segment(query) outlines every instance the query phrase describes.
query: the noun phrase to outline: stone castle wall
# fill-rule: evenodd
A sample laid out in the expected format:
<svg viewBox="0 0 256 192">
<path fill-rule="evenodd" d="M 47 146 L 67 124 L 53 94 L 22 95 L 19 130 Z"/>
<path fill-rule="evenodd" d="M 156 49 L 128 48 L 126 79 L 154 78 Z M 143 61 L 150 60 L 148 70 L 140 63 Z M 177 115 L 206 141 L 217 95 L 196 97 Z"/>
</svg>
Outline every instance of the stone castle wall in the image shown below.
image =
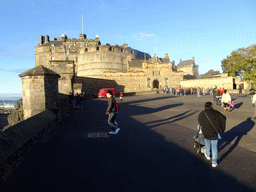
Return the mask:
<svg viewBox="0 0 256 192">
<path fill-rule="evenodd" d="M 183 80 L 183 73 L 181 73 L 173 72 L 173 67 L 172 63 L 166 64 L 158 64 L 160 63 L 150 64 L 144 63 L 142 68 L 133 68 L 128 70 L 132 70 L 125 73 L 104 73 L 103 78 L 106 79 L 115 80 L 118 85 L 122 85 L 124 88 L 123 92 L 133 92 L 150 91 L 156 88 L 162 89 L 166 87 L 177 86 L 181 85 L 179 84 L 180 80 Z M 154 87 L 154 81 L 157 81 L 159 83 L 159 87 Z M 117 92 L 121 91 L 122 92 L 121 90 L 117 90 Z"/>
<path fill-rule="evenodd" d="M 79 39 L 68 39 L 64 34 L 61 38 L 61 42 L 57 37 L 54 41 L 50 41 L 48 36 L 46 43 L 40 36 L 40 44 L 37 45 L 35 49 L 35 54 L 36 66 L 41 65 L 51 69 L 51 61 L 56 60 L 60 61 L 69 60 L 74 62 L 74 67 L 75 75 L 79 76 L 96 77 L 101 77 L 104 71 L 112 70 L 114 72 L 122 71 L 126 71 L 127 67 L 128 59 L 142 59 L 144 55 L 139 51 L 128 47 L 126 43 L 122 46 L 115 45 L 115 46 L 107 44 L 102 46 L 98 36 L 93 40 L 86 39 L 86 35 L 81 34 Z M 150 54 L 146 54 L 146 58 L 150 58 Z"/>
<path fill-rule="evenodd" d="M 85 52 L 79 55 L 78 59 L 79 63 L 77 67 L 77 76 L 93 77 L 97 77 L 101 78 L 104 71 L 112 71 L 114 72 L 127 71 L 127 62 L 128 62 L 127 58 L 128 54 L 124 52 L 120 52 L 123 50 L 119 48 L 114 48 L 113 47 L 114 51 L 108 51 L 108 47 L 102 47 L 106 49 L 104 49 L 100 51 L 89 52 Z"/>
<path fill-rule="evenodd" d="M 191 65 L 189 65 L 182 67 L 177 66 L 177 71 L 181 71 L 185 74 L 184 75 L 190 74 L 191 75 L 196 75 L 194 76 L 198 75 L 198 65 L 195 65 L 195 68 L 192 63 Z"/>
<path fill-rule="evenodd" d="M 220 88 L 229 89 L 229 90 L 234 88 L 234 84 L 236 85 L 236 89 L 240 88 L 239 87 L 238 85 L 242 84 L 244 85 L 244 89 L 249 89 L 249 85 L 248 82 L 242 81 L 241 82 L 241 78 L 237 77 L 228 77 L 228 76 L 226 77 L 207 78 L 201 79 L 186 80 L 180 81 L 181 88 L 182 87 L 200 87 L 205 88 L 210 87 L 214 88 L 216 86 Z"/>
</svg>

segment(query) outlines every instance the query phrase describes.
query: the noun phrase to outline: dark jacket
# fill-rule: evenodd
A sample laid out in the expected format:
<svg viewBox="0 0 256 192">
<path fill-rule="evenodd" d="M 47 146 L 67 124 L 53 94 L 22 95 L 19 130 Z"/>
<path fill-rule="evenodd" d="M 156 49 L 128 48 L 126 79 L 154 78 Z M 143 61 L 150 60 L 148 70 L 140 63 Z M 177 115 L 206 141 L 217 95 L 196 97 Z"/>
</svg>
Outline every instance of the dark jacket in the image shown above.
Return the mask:
<svg viewBox="0 0 256 192">
<path fill-rule="evenodd" d="M 208 119 L 204 113 L 204 111 L 205 111 L 207 115 L 216 129 L 220 134 L 223 134 L 225 130 L 226 126 L 226 117 L 218 111 L 213 109 L 211 106 L 210 108 L 206 109 L 199 114 L 198 118 L 198 122 L 202 127 L 202 131 L 205 138 L 211 140 L 217 140 L 218 138 L 218 134 L 213 127 Z"/>
<path fill-rule="evenodd" d="M 112 97 L 114 96 L 111 96 L 108 101 L 108 107 L 106 112 L 112 113 L 110 112 L 116 112 L 116 102 L 114 98 Z"/>
</svg>

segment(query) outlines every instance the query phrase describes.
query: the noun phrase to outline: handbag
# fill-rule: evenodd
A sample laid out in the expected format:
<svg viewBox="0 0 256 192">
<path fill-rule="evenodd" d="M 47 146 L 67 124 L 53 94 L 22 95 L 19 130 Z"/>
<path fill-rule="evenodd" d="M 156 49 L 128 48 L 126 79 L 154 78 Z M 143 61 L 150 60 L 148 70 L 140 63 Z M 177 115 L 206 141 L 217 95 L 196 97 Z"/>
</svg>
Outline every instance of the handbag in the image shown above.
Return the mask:
<svg viewBox="0 0 256 192">
<path fill-rule="evenodd" d="M 204 110 L 204 112 L 205 114 L 208 119 L 215 130 L 218 134 L 218 139 L 222 139 L 221 135 L 220 134 L 216 129 L 212 123 L 209 118 L 205 112 Z"/>
<path fill-rule="evenodd" d="M 234 104 L 232 100 L 230 106 L 230 107 L 234 108 Z"/>
</svg>

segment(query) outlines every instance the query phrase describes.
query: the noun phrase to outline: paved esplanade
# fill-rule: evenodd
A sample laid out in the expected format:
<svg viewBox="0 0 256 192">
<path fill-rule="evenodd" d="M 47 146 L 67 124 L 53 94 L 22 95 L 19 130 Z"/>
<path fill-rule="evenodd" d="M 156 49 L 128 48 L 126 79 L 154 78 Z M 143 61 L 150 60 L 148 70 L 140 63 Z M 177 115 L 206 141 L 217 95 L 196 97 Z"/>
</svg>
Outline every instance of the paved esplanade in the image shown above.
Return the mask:
<svg viewBox="0 0 256 192">
<path fill-rule="evenodd" d="M 120 107 L 120 111 L 117 117 L 117 121 L 121 128 L 120 132 L 116 135 L 107 135 L 101 133 L 108 130 L 106 110 L 107 104 L 105 99 L 86 100 L 85 104 L 83 109 L 76 109 L 70 113 L 70 116 L 63 120 L 54 132 L 54 136 L 50 138 L 48 143 L 40 142 L 32 149 L 27 158 L 14 172 L 4 185 L 1 191 L 107 191 L 126 191 L 131 192 L 146 191 L 255 191 L 256 185 L 255 164 L 256 160 L 255 145 L 255 121 L 247 118 L 253 116 L 253 111 L 249 97 L 235 98 L 236 109 L 227 115 L 227 131 L 223 136 L 219 154 L 219 165 L 216 169 L 211 167 L 211 162 L 206 160 L 205 156 L 196 154 L 193 145 L 193 137 L 196 133 L 197 117 L 206 101 L 212 101 L 212 96 L 203 96 L 199 99 L 195 96 L 177 97 L 164 94 L 156 95 L 124 97 Z M 102 137 L 95 138 L 95 132 L 99 132 Z M 222 112 L 223 107 L 213 106 Z"/>
</svg>

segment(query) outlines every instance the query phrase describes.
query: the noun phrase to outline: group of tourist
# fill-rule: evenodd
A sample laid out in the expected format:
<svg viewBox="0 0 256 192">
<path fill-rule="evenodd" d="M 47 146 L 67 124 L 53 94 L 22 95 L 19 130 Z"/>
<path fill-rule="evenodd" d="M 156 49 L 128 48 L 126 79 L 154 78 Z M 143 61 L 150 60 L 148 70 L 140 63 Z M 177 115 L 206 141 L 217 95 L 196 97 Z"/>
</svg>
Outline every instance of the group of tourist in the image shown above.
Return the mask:
<svg viewBox="0 0 256 192">
<path fill-rule="evenodd" d="M 213 95 L 213 89 L 208 87 L 207 89 L 206 89 L 202 87 L 189 87 L 191 88 L 185 87 L 175 87 L 177 88 L 171 87 L 173 88 L 164 88 L 163 92 L 165 93 L 169 93 L 171 95 L 175 95 L 180 96 L 184 95 L 184 96 L 188 95 L 192 95 L 197 94 L 198 97 L 201 97 L 201 95 L 207 95 L 205 94 L 212 95 Z"/>
<path fill-rule="evenodd" d="M 213 100 L 215 103 L 215 105 L 220 105 L 224 106 L 224 112 L 230 112 L 230 107 L 234 107 L 234 105 L 232 101 L 232 99 L 230 95 L 227 91 L 227 90 L 223 88 L 224 89 L 218 89 L 216 85 L 213 91 Z"/>
<path fill-rule="evenodd" d="M 224 111 L 230 111 L 230 105 L 232 104 L 232 100 L 230 94 L 223 88 L 219 88 L 218 90 L 216 85 L 214 89 L 212 87 L 208 88 L 200 87 L 192 87 L 188 88 L 186 87 L 168 88 L 164 88 L 163 92 L 172 95 L 180 96 L 193 95 L 197 95 L 197 97 L 201 97 L 203 95 L 209 95 L 213 96 L 213 100 L 215 103 L 215 105 L 220 105 L 224 106 Z"/>
<path fill-rule="evenodd" d="M 81 93 L 79 93 L 73 94 L 71 91 L 69 94 L 69 103 L 71 107 L 71 108 L 75 109 L 73 108 L 83 108 L 83 107 L 82 103 L 83 104 L 85 100 L 85 96 Z"/>
</svg>

